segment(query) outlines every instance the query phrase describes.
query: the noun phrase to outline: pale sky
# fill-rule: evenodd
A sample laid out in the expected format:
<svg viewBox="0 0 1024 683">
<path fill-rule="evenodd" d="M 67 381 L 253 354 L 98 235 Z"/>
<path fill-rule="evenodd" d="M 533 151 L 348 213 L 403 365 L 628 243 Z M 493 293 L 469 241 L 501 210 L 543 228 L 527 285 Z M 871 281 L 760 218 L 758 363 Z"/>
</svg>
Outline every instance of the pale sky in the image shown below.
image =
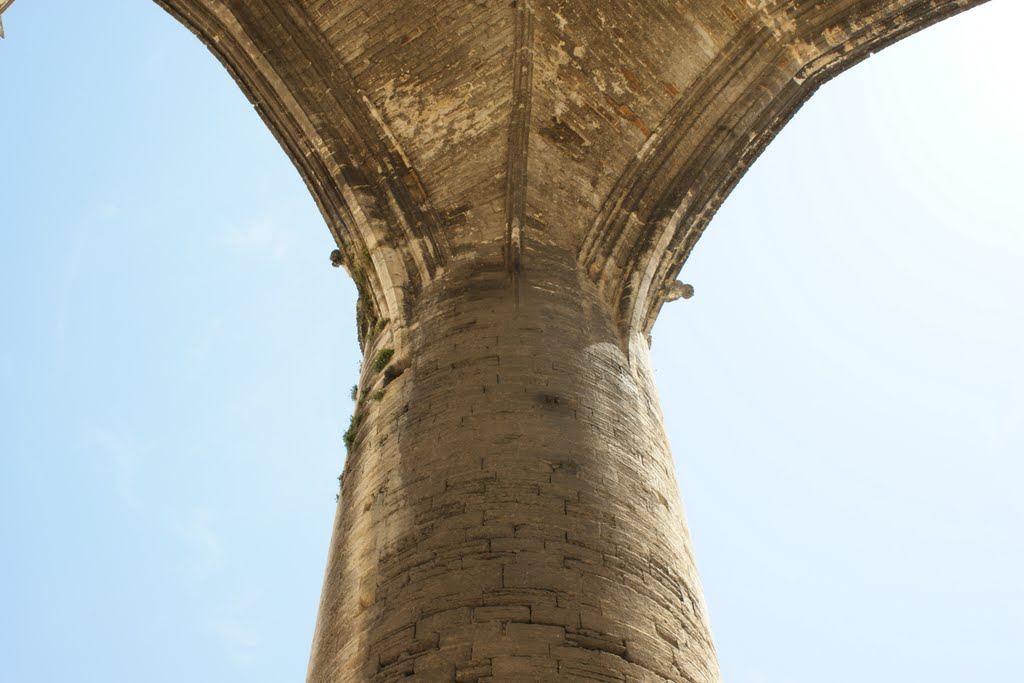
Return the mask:
<svg viewBox="0 0 1024 683">
<path fill-rule="evenodd" d="M 329 267 L 331 238 L 297 173 L 224 69 L 196 39 L 150 1 L 109 0 L 100 3 L 19 0 L 3 17 L 8 38 L 0 43 L 0 502 L 0 682 L 281 682 L 304 677 L 329 539 L 358 354 L 354 331 L 354 289 L 342 271 Z M 996 0 L 887 49 L 824 87 L 771 145 L 718 213 L 681 275 L 697 296 L 666 306 L 654 332 L 654 365 L 725 679 L 731 683 L 945 683 L 1017 681 L 1024 644 L 1024 355 L 1023 62 L 1018 49 L 1024 6 L 1017 0 Z"/>
</svg>

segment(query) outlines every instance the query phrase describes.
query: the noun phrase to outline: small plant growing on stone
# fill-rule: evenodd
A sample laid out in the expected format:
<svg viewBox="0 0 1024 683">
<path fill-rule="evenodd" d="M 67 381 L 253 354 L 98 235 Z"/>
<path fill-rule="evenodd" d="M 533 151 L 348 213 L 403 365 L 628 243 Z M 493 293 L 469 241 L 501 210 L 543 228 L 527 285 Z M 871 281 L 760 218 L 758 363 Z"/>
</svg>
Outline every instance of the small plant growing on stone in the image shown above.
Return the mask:
<svg viewBox="0 0 1024 683">
<path fill-rule="evenodd" d="M 371 398 L 375 401 L 382 401 L 384 397 L 385 393 L 384 389 L 380 389 L 373 394 Z"/>
<path fill-rule="evenodd" d="M 350 396 L 351 400 L 355 401 L 357 399 L 358 393 L 358 385 L 353 385 L 351 388 L 350 392 Z"/>
<path fill-rule="evenodd" d="M 351 418 L 350 424 L 343 438 L 347 451 L 351 451 L 354 446 L 358 427 L 364 416 L 359 405 Z"/>
<path fill-rule="evenodd" d="M 384 318 L 378 318 L 373 324 L 367 332 L 367 343 L 372 342 L 388 323 L 390 319 Z"/>
<path fill-rule="evenodd" d="M 373 367 L 375 371 L 379 372 L 385 369 L 389 363 L 395 352 L 394 349 L 386 348 L 379 351 L 373 361 Z"/>
</svg>

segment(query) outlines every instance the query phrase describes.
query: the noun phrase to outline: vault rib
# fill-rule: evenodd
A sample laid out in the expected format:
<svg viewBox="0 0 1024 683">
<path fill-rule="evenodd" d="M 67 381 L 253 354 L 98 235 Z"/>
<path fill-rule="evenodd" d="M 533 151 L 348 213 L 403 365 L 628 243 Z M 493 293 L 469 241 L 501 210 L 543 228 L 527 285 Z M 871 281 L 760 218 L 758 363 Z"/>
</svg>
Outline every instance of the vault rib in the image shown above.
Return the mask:
<svg viewBox="0 0 1024 683">
<path fill-rule="evenodd" d="M 508 159 L 506 177 L 506 220 L 505 259 L 508 272 L 517 274 L 522 268 L 522 247 L 526 208 L 526 196 L 528 180 L 528 155 L 532 101 L 533 75 L 533 12 L 526 0 L 517 0 L 516 5 L 516 24 L 514 38 L 512 96 L 508 142 Z"/>
</svg>

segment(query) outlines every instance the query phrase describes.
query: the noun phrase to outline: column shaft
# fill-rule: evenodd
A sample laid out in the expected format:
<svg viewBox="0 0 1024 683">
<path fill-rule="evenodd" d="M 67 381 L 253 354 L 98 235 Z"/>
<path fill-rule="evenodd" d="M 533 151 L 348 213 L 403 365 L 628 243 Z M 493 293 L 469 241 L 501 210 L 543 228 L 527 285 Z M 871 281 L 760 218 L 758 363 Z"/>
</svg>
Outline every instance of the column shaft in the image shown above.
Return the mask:
<svg viewBox="0 0 1024 683">
<path fill-rule="evenodd" d="M 367 346 L 362 387 L 374 396 L 364 401 L 344 476 L 308 677 L 308 681 L 387 681 L 404 677 L 424 681 L 545 680 L 645 681 L 718 681 L 717 666 L 650 367 L 647 347 L 638 334 L 626 348 L 607 306 L 567 253 L 529 251 L 530 270 L 511 277 L 500 257 L 457 262 L 420 294 L 403 335 L 394 335 L 393 321 Z M 396 337 L 405 340 L 379 378 L 370 364 Z M 394 378 L 380 392 L 385 376 Z"/>
</svg>

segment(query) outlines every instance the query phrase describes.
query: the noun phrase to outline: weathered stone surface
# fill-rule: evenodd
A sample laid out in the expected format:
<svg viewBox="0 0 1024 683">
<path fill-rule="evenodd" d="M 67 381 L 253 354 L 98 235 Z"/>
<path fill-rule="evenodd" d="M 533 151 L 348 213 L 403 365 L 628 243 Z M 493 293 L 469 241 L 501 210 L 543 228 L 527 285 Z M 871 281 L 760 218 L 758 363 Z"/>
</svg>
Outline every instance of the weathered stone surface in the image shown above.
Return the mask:
<svg viewBox="0 0 1024 683">
<path fill-rule="evenodd" d="M 982 1 L 958 0 L 157 0 L 209 44 L 246 92 L 305 178 L 339 246 L 331 261 L 352 273 L 361 295 L 357 319 L 365 358 L 308 677 L 310 681 L 477 681 L 550 680 L 710 682 L 720 680 L 647 356 L 647 336 L 663 301 L 693 294 L 674 279 L 711 216 L 754 158 L 822 82 L 891 42 Z"/>
<path fill-rule="evenodd" d="M 363 394 L 384 388 L 381 401 L 368 401 L 347 463 L 311 667 L 312 680 L 385 680 L 401 661 L 423 658 L 453 675 L 490 666 L 488 676 L 548 676 L 612 658 L 624 677 L 716 680 L 714 656 L 650 370 L 646 342 L 636 334 L 624 346 L 610 308 L 601 300 L 599 290 L 574 266 L 575 254 L 548 244 L 524 253 L 536 267 L 521 272 L 514 287 L 499 246 L 473 260 L 454 261 L 418 295 L 404 349 L 411 355 L 409 369 L 383 387 L 383 376 L 368 367 L 361 380 Z M 396 343 L 390 322 L 367 346 L 367 358 Z"/>
</svg>

